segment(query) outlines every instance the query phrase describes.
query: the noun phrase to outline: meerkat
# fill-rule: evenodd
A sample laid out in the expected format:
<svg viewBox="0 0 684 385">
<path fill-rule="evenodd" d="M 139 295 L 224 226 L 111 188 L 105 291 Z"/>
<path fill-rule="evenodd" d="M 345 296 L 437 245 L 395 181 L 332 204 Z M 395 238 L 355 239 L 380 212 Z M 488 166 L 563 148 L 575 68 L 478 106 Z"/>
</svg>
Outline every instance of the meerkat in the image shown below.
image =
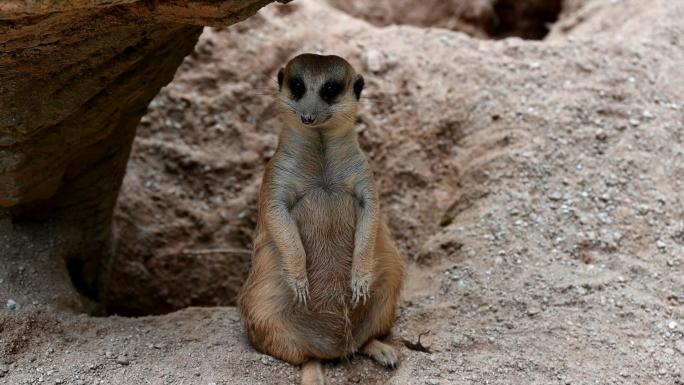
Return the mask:
<svg viewBox="0 0 684 385">
<path fill-rule="evenodd" d="M 278 72 L 278 105 L 284 123 L 276 150 L 265 169 L 259 200 L 259 210 L 251 268 L 239 299 L 242 318 L 249 340 L 257 350 L 295 365 L 302 365 L 302 385 L 325 383 L 320 360 L 344 357 L 359 351 L 387 367 L 394 368 L 399 364 L 394 347 L 378 340 L 390 332 L 395 320 L 395 312 L 405 271 L 404 260 L 394 245 L 387 226 L 380 213 L 378 194 L 368 162 L 359 145 L 354 125 L 365 80 L 342 57 L 303 54 L 294 58 Z"/>
</svg>

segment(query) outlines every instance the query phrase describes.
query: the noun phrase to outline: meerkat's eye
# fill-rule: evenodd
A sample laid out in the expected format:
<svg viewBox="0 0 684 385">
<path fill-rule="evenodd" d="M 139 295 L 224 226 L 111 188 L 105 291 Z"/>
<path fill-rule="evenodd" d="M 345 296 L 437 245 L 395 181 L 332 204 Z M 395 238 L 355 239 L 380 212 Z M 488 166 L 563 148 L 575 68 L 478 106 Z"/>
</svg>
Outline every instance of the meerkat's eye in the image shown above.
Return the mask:
<svg viewBox="0 0 684 385">
<path fill-rule="evenodd" d="M 288 85 L 294 99 L 297 100 L 301 98 L 305 93 L 306 92 L 306 88 L 301 78 L 297 77 L 291 77 L 288 81 Z"/>
<path fill-rule="evenodd" d="M 333 81 L 329 81 L 331 82 L 326 82 L 323 86 L 320 91 L 320 95 L 323 100 L 329 103 L 333 101 L 343 90 L 343 85 L 339 82 Z"/>
</svg>

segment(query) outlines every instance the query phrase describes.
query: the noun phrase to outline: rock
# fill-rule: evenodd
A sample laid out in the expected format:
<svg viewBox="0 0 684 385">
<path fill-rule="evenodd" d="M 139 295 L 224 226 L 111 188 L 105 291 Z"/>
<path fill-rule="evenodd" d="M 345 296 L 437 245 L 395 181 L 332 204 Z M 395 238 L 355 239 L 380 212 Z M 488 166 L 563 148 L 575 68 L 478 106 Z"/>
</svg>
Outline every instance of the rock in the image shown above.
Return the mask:
<svg viewBox="0 0 684 385">
<path fill-rule="evenodd" d="M 14 310 L 17 308 L 17 304 L 15 300 L 11 299 L 8 299 L 5 305 L 5 308 L 8 310 Z"/>
<path fill-rule="evenodd" d="M 117 363 L 121 365 L 126 366 L 130 364 L 130 360 L 127 357 L 123 356 L 119 356 L 116 360 Z"/>
<path fill-rule="evenodd" d="M 673 330 L 677 328 L 678 327 L 678 323 L 674 320 L 672 320 L 668 322 L 668 328 L 671 330 Z"/>
<path fill-rule="evenodd" d="M 368 49 L 363 53 L 362 58 L 364 64 L 367 69 L 372 72 L 376 73 L 380 73 L 387 68 L 387 61 L 383 53 L 375 49 Z"/>
<path fill-rule="evenodd" d="M 684 355 L 684 340 L 680 340 L 682 339 L 675 341 L 675 349 L 683 355 Z"/>
<path fill-rule="evenodd" d="M 597 140 L 602 141 L 606 141 L 607 137 L 607 134 L 602 130 L 597 130 L 595 136 Z"/>
<path fill-rule="evenodd" d="M 12 1 L 0 3 L 0 151 L 0 218 L 8 216 L 15 220 L 30 220 L 38 218 L 48 227 L 46 219 L 53 218 L 57 224 L 51 232 L 55 245 L 52 252 L 61 261 L 63 255 L 72 256 L 65 261 L 81 276 L 76 278 L 80 291 L 95 300 L 101 299 L 103 283 L 97 277 L 106 277 L 111 257 L 111 226 L 112 216 L 136 128 L 150 101 L 171 79 L 185 56 L 191 52 L 204 25 L 228 26 L 251 15 L 272 0 L 222 1 L 178 0 L 151 3 L 127 0 L 100 1 L 76 0 L 72 1 Z M 7 234 L 13 238 L 14 245 L 9 250 L 18 255 L 32 255 L 31 244 L 20 232 L 29 230 L 14 229 Z M 4 245 L 0 243 L 0 256 L 8 255 Z M 68 303 L 80 303 L 74 292 Z M 52 293 L 34 293 L 48 298 Z M 57 250 L 61 247 L 79 252 Z"/>
<path fill-rule="evenodd" d="M 557 191 L 555 191 L 549 195 L 549 199 L 553 201 L 559 201 L 562 199 L 562 195 L 561 192 Z"/>
<path fill-rule="evenodd" d="M 666 243 L 660 239 L 659 238 L 656 242 L 656 245 L 658 249 L 662 250 L 666 248 Z"/>
</svg>

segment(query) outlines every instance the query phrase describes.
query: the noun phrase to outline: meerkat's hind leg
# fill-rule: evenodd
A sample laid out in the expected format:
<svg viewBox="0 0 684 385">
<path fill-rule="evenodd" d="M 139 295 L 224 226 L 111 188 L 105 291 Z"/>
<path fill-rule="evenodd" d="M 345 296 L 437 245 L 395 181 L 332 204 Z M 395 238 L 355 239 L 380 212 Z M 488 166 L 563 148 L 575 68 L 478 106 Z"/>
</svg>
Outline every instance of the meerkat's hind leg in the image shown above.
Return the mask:
<svg viewBox="0 0 684 385">
<path fill-rule="evenodd" d="M 362 347 L 361 352 L 375 360 L 375 361 L 388 368 L 392 369 L 396 369 L 399 363 L 398 357 L 395 348 L 388 344 L 382 342 L 376 339 L 372 339 Z"/>
<path fill-rule="evenodd" d="M 302 376 L 301 381 L 301 385 L 325 385 L 325 380 L 322 368 L 320 361 L 316 360 L 310 360 L 302 364 L 301 368 Z"/>
</svg>

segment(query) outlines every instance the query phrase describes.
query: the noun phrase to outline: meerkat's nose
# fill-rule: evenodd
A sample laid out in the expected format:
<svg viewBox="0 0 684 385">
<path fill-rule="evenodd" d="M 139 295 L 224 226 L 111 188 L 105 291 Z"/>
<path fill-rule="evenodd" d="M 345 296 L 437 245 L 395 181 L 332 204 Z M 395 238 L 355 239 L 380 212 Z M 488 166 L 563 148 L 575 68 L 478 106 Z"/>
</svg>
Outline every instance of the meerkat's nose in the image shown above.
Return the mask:
<svg viewBox="0 0 684 385">
<path fill-rule="evenodd" d="M 302 123 L 307 124 L 313 124 L 315 120 L 315 119 L 313 116 L 309 115 L 301 115 L 301 119 Z"/>
</svg>

